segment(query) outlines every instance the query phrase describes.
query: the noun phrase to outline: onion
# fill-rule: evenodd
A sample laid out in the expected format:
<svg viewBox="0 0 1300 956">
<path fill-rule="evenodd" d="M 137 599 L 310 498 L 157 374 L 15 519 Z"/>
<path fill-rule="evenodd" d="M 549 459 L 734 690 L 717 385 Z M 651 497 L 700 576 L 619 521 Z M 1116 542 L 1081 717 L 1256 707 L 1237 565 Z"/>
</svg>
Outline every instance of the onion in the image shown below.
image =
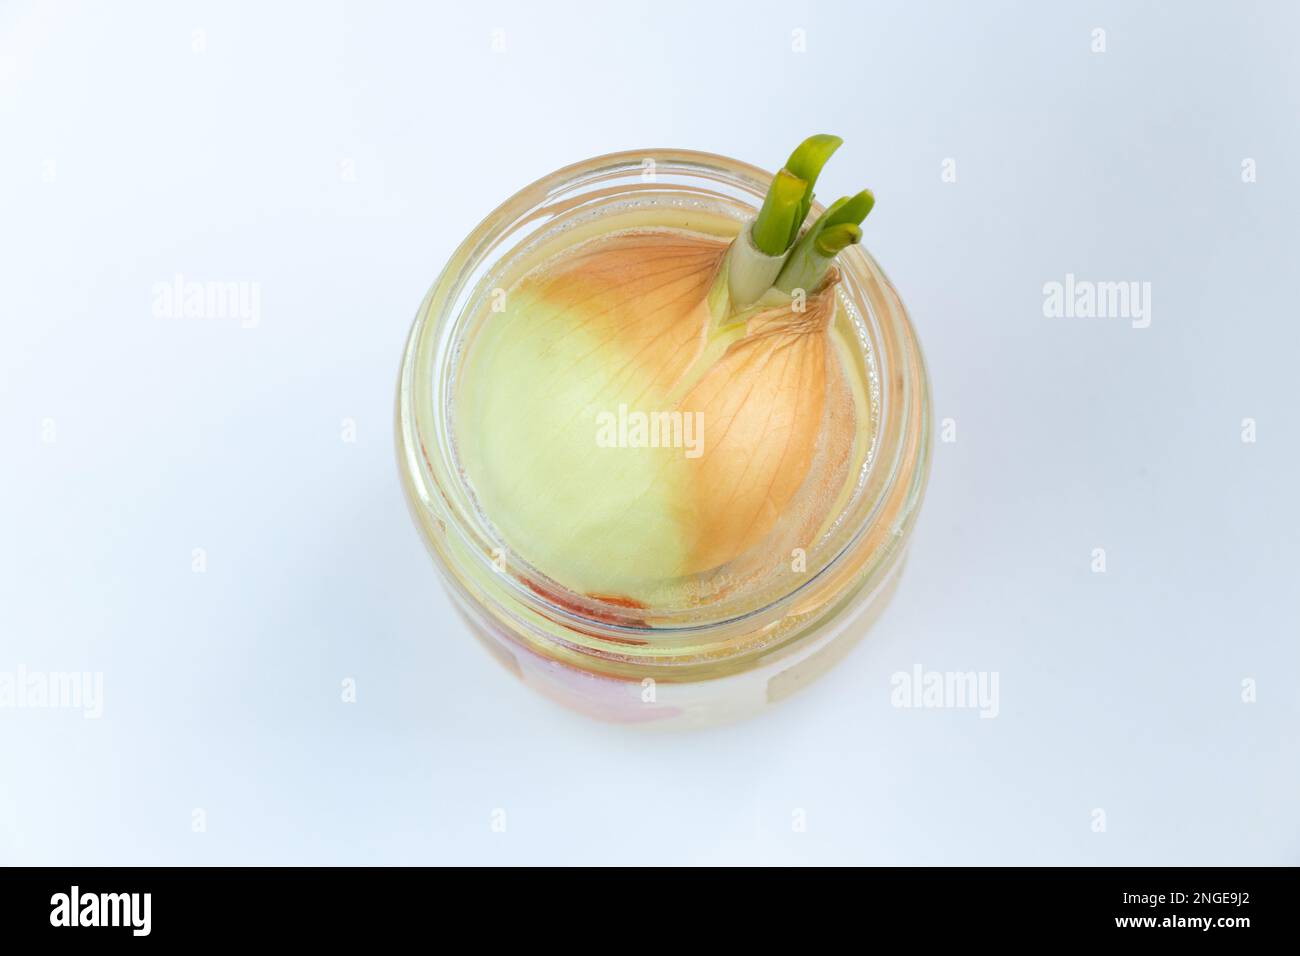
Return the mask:
<svg viewBox="0 0 1300 956">
<path fill-rule="evenodd" d="M 834 253 L 861 235 L 858 225 L 871 207 L 858 197 L 839 201 L 800 236 L 818 170 L 840 141 L 833 137 L 812 137 L 777 176 L 762 210 L 733 241 L 667 228 L 629 229 L 598 236 L 540 265 L 509 290 L 504 311 L 485 315 L 465 348 L 457 393 L 457 445 L 465 474 L 482 511 L 511 550 L 566 588 L 620 603 L 652 607 L 719 591 L 786 560 L 791 548 L 805 546 L 824 524 L 845 481 L 856 429 L 852 393 L 829 333 L 836 309 Z"/>
</svg>

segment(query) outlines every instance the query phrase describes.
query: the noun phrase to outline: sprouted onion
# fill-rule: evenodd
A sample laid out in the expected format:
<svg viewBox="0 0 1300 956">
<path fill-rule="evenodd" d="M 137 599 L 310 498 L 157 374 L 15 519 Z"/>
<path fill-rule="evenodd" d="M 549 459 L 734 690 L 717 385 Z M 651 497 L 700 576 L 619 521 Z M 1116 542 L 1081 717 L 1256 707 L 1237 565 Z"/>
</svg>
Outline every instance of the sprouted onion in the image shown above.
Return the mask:
<svg viewBox="0 0 1300 956">
<path fill-rule="evenodd" d="M 621 229 L 594 236 L 537 264 L 506 292 L 504 309 L 486 311 L 465 346 L 457 394 L 457 442 L 462 468 L 479 506 L 509 550 L 567 589 L 624 606 L 651 607 L 724 593 L 786 561 L 819 534 L 849 477 L 850 455 L 859 427 L 852 390 L 829 331 L 836 309 L 836 254 L 861 239 L 861 225 L 874 203 L 869 191 L 838 200 L 805 228 L 816 180 L 841 139 L 817 134 L 801 144 L 774 178 L 760 210 L 731 240 L 687 229 L 653 227 Z"/>
</svg>

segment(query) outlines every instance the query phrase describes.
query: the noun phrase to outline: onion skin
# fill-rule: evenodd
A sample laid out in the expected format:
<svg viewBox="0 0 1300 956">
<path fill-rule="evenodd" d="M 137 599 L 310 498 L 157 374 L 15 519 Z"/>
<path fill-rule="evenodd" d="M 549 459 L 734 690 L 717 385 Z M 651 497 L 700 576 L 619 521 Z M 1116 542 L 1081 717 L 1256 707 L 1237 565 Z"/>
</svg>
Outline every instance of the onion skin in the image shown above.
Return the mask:
<svg viewBox="0 0 1300 956">
<path fill-rule="evenodd" d="M 608 601 L 647 607 L 680 600 L 686 578 L 733 573 L 758 573 L 787 561 L 790 547 L 808 547 L 844 483 L 855 429 L 852 401 L 828 330 L 835 311 L 834 276 L 796 311 L 790 297 L 771 291 L 735 322 L 720 327 L 708 304 L 729 248 L 726 240 L 657 228 L 616 233 L 590 240 L 529 274 L 508 293 L 505 313 L 486 315 L 465 350 L 458 395 L 457 441 L 464 469 L 480 505 L 512 550 L 564 587 Z M 619 408 L 700 416 L 703 426 L 702 454 L 691 458 L 679 447 L 599 447 L 596 440 L 598 417 Z"/>
<path fill-rule="evenodd" d="M 685 462 L 691 496 L 679 519 L 691 542 L 687 573 L 704 571 L 727 563 L 761 542 L 771 532 L 808 476 L 818 449 L 827 397 L 829 339 L 826 334 L 834 309 L 833 292 L 828 288 L 808 300 L 806 312 L 797 313 L 789 306 L 765 310 L 749 319 L 744 337 L 732 345 L 680 402 L 681 410 L 703 414 L 707 438 L 705 455 Z"/>
</svg>

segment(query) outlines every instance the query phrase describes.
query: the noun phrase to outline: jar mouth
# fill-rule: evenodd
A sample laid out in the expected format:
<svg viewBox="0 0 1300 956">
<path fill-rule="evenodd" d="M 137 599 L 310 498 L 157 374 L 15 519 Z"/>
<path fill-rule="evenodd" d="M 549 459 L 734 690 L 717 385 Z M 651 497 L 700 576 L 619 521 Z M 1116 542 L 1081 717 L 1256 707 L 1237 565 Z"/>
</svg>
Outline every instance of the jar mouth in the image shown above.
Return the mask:
<svg viewBox="0 0 1300 956">
<path fill-rule="evenodd" d="M 647 201 L 710 202 L 747 217 L 760 205 L 772 175 L 747 163 L 708 153 L 667 149 L 649 149 L 609 154 L 567 166 L 525 187 L 486 217 L 457 248 L 418 309 L 402 362 L 398 391 L 397 438 L 400 468 L 414 516 L 431 550 L 462 594 L 508 617 L 556 624 L 564 633 L 559 639 L 582 653 L 619 660 L 735 653 L 741 644 L 775 642 L 790 623 L 847 603 L 855 593 L 889 574 L 912 526 L 928 473 L 931 434 L 928 383 L 920 348 L 903 305 L 879 265 L 860 245 L 844 250 L 839 261 L 844 289 L 858 320 L 861 345 L 874 363 L 879 400 L 872 449 L 854 494 L 807 555 L 807 566 L 799 576 L 692 608 L 644 609 L 573 592 L 511 555 L 480 512 L 458 459 L 451 416 L 464 331 L 504 264 L 522 247 L 624 195 Z"/>
</svg>

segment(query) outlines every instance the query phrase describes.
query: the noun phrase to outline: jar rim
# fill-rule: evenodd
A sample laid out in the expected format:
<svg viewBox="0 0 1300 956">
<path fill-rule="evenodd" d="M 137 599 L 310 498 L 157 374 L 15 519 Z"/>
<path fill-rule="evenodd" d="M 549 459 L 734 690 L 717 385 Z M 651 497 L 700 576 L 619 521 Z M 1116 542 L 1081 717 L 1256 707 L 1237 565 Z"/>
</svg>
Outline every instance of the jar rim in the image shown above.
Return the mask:
<svg viewBox="0 0 1300 956">
<path fill-rule="evenodd" d="M 573 631 L 563 640 L 577 656 L 616 661 L 653 659 L 662 663 L 752 651 L 776 643 L 783 621 L 844 604 L 853 592 L 888 576 L 910 532 L 928 477 L 931 441 L 929 384 L 918 340 L 902 302 L 874 258 L 860 244 L 844 251 L 839 264 L 844 275 L 879 290 L 878 300 L 866 303 L 883 399 L 877 426 L 877 452 L 868 469 L 880 492 L 858 504 L 861 512 L 823 562 L 770 600 L 715 620 L 673 611 L 655 612 L 653 624 L 580 595 L 544 593 L 504 573 L 490 541 L 475 525 L 465 480 L 454 459 L 454 441 L 445 414 L 422 414 L 421 402 L 446 408 L 455 377 L 444 375 L 454 362 L 452 334 L 467 313 L 475 290 L 490 273 L 493 253 L 511 254 L 549 222 L 634 176 L 674 191 L 727 188 L 729 198 L 758 207 L 772 175 L 747 163 L 716 154 L 678 149 L 648 149 L 611 153 L 565 166 L 524 187 L 482 220 L 457 247 L 417 310 L 402 362 L 398 385 L 397 438 L 399 467 L 412 511 L 432 552 L 464 594 L 514 618 L 540 616 Z M 472 574 L 454 565 L 465 557 L 478 563 Z M 652 637 L 644 643 L 628 638 Z"/>
</svg>

